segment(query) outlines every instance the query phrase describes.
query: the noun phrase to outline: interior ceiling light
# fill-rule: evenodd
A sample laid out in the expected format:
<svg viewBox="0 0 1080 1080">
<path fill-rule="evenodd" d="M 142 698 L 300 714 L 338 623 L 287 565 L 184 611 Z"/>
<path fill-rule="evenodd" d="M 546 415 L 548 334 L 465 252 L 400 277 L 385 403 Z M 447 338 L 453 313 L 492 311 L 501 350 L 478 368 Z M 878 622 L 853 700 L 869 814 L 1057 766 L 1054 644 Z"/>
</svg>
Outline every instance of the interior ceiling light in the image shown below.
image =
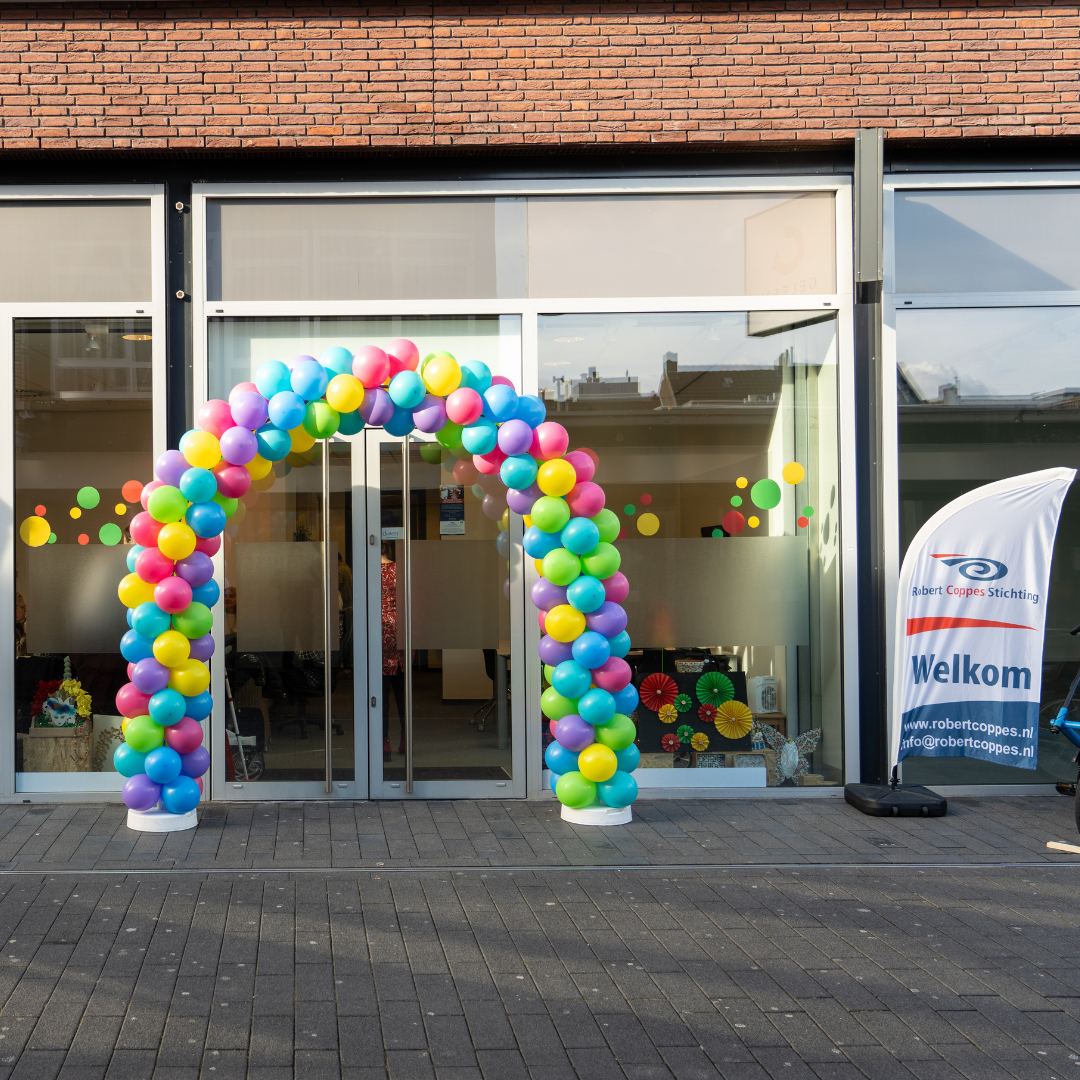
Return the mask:
<svg viewBox="0 0 1080 1080">
<path fill-rule="evenodd" d="M 123 340 L 130 341 L 147 341 L 152 340 L 152 334 L 148 333 L 132 333 L 128 334 L 122 334 Z"/>
</svg>

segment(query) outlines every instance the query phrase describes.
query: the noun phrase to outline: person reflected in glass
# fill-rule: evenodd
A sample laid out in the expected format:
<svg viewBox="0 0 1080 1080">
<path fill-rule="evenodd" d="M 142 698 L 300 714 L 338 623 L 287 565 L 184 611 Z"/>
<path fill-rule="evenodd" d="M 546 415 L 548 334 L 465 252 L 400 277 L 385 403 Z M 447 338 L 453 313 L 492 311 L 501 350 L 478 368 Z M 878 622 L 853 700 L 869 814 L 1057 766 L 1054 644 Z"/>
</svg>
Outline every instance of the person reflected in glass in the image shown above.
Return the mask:
<svg viewBox="0 0 1080 1080">
<path fill-rule="evenodd" d="M 16 593 L 15 610 L 15 634 L 16 656 L 21 657 L 28 656 L 27 644 L 26 621 L 27 613 L 25 601 L 20 593 Z"/>
<path fill-rule="evenodd" d="M 383 541 L 381 547 L 381 594 L 383 673 L 383 749 L 384 761 L 391 761 L 392 750 L 389 734 L 389 704 L 391 692 L 396 703 L 401 732 L 399 740 L 398 753 L 405 753 L 404 705 L 405 692 L 404 679 L 404 655 L 397 645 L 397 567 L 395 559 L 395 544 L 391 541 Z"/>
</svg>

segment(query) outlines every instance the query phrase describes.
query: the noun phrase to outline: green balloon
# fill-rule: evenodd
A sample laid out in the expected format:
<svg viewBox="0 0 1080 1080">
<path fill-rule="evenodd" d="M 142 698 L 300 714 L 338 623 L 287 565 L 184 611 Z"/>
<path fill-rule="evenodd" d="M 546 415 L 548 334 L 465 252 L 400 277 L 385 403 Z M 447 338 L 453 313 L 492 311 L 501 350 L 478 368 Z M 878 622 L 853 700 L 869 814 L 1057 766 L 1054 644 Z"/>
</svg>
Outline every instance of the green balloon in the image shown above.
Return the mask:
<svg viewBox="0 0 1080 1080">
<path fill-rule="evenodd" d="M 542 531 L 552 533 L 561 531 L 569 521 L 571 516 L 570 509 L 564 498 L 546 495 L 536 500 L 533 505 L 530 512 L 533 524 Z"/>
<path fill-rule="evenodd" d="M 616 752 L 627 748 L 635 741 L 637 734 L 636 725 L 625 715 L 616 713 L 610 722 L 595 728 L 594 736 L 597 742 Z"/>
<path fill-rule="evenodd" d="M 213 617 L 210 608 L 200 602 L 192 602 L 184 611 L 172 616 L 172 627 L 190 639 L 199 638 L 210 632 L 213 622 Z"/>
<path fill-rule="evenodd" d="M 227 497 L 218 491 L 211 499 L 217 503 L 224 509 L 227 519 L 231 518 L 237 509 L 238 503 L 237 499 Z"/>
<path fill-rule="evenodd" d="M 598 527 L 601 541 L 605 543 L 612 543 L 617 539 L 621 530 L 621 526 L 618 517 L 612 510 L 605 508 L 590 519 Z"/>
<path fill-rule="evenodd" d="M 425 443 L 420 446 L 420 455 L 423 460 L 430 464 L 437 465 L 441 464 L 446 450 L 438 444 Z"/>
<path fill-rule="evenodd" d="M 436 435 L 436 439 L 439 444 L 452 452 L 463 448 L 461 437 L 462 426 L 448 420 L 444 426 Z"/>
<path fill-rule="evenodd" d="M 152 492 L 147 503 L 147 509 L 153 519 L 162 523 L 180 522 L 185 516 L 188 506 L 188 502 L 179 489 L 168 485 L 163 485 Z"/>
<path fill-rule="evenodd" d="M 133 718 L 128 722 L 124 738 L 128 745 L 134 750 L 141 753 L 146 753 L 163 745 L 164 741 L 164 728 L 153 721 L 149 715 L 144 715 Z"/>
<path fill-rule="evenodd" d="M 541 695 L 541 706 L 543 714 L 551 720 L 558 720 L 565 716 L 576 712 L 578 701 L 569 699 L 559 694 L 554 688 L 549 686 Z"/>
<path fill-rule="evenodd" d="M 601 580 L 606 579 L 619 570 L 621 563 L 621 557 L 619 551 L 610 543 L 602 541 L 589 553 L 581 557 L 580 562 L 584 572 Z"/>
<path fill-rule="evenodd" d="M 781 500 L 781 491 L 779 485 L 772 479 L 762 479 L 755 483 L 751 489 L 750 496 L 755 506 L 762 510 L 768 510 L 777 506 Z"/>
<path fill-rule="evenodd" d="M 562 804 L 574 809 L 580 809 L 592 805 L 597 799 L 597 785 L 576 771 L 563 774 L 557 782 L 555 792 L 558 799 Z"/>
<path fill-rule="evenodd" d="M 582 560 L 567 549 L 560 547 L 548 553 L 542 561 L 543 576 L 556 585 L 561 586 L 569 585 L 580 576 L 582 567 Z"/>
<path fill-rule="evenodd" d="M 543 667 L 543 674 L 545 679 L 549 685 L 552 683 L 552 679 L 555 669 L 552 665 L 545 664 Z"/>
<path fill-rule="evenodd" d="M 307 433 L 317 439 L 327 439 L 337 432 L 340 424 L 340 414 L 324 400 L 320 400 L 307 403 L 305 414 L 302 425 Z"/>
</svg>

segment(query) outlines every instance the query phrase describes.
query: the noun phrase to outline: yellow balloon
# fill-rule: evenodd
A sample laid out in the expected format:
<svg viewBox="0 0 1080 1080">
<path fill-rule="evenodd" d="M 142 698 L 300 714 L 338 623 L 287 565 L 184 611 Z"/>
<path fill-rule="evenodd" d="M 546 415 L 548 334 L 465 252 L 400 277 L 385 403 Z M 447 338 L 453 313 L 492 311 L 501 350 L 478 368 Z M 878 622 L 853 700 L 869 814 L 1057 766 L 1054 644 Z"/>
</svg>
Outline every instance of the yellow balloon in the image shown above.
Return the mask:
<svg viewBox="0 0 1080 1080">
<path fill-rule="evenodd" d="M 131 718 L 125 717 L 122 720 L 122 735 L 126 735 L 127 726 Z"/>
<path fill-rule="evenodd" d="M 301 453 L 313 447 L 315 440 L 314 436 L 310 435 L 302 426 L 290 430 L 292 452 Z"/>
<path fill-rule="evenodd" d="M 422 377 L 429 390 L 434 394 L 441 397 L 445 397 L 459 388 L 461 381 L 461 370 L 455 359 L 447 354 L 437 354 L 426 363 L 423 369 Z"/>
<path fill-rule="evenodd" d="M 119 598 L 126 607 L 134 608 L 143 603 L 154 601 L 154 585 L 141 579 L 137 574 L 132 573 L 125 576 L 119 584 L 118 591 Z"/>
<path fill-rule="evenodd" d="M 541 491 L 548 495 L 563 496 L 569 493 L 577 483 L 576 471 L 570 463 L 561 458 L 544 462 L 539 468 L 536 482 Z"/>
<path fill-rule="evenodd" d="M 190 652 L 190 641 L 186 636 L 175 630 L 167 630 L 158 636 L 153 643 L 153 651 L 156 660 L 167 668 L 175 668 L 184 662 L 188 660 Z"/>
<path fill-rule="evenodd" d="M 211 469 L 216 465 L 221 458 L 219 440 L 209 432 L 199 431 L 189 431 L 181 439 L 178 447 L 191 467 Z"/>
<path fill-rule="evenodd" d="M 558 641 L 568 643 L 573 641 L 585 631 L 586 627 L 585 615 L 567 604 L 562 604 L 549 610 L 545 622 L 546 633 Z"/>
<path fill-rule="evenodd" d="M 161 530 L 158 536 L 158 548 L 166 557 L 175 561 L 186 558 L 194 552 L 197 539 L 196 535 L 190 527 L 184 522 L 176 522 L 165 525 Z"/>
<path fill-rule="evenodd" d="M 184 697 L 193 697 L 198 695 L 208 688 L 210 680 L 210 673 L 205 664 L 197 660 L 189 659 L 184 661 L 170 672 L 169 687 L 180 692 Z"/>
<path fill-rule="evenodd" d="M 504 530 L 508 530 L 509 526 L 509 509 L 504 510 L 502 517 L 500 520 L 501 528 Z"/>
<path fill-rule="evenodd" d="M 537 574 L 541 577 L 543 577 L 543 565 L 541 559 L 535 559 L 534 564 Z"/>
<path fill-rule="evenodd" d="M 255 455 L 257 456 L 245 465 L 253 481 L 262 479 L 268 475 L 272 469 L 272 463 L 264 458 L 260 455 Z"/>
<path fill-rule="evenodd" d="M 525 529 L 531 528 L 533 524 L 532 520 L 531 515 L 524 515 L 523 517 L 524 525 Z"/>
<path fill-rule="evenodd" d="M 341 374 L 336 376 L 329 382 L 325 395 L 326 400 L 329 405 L 340 413 L 347 413 L 355 411 L 362 403 L 364 395 L 364 389 L 360 381 L 350 374 Z"/>
<path fill-rule="evenodd" d="M 608 746 L 598 743 L 594 743 L 587 747 L 579 753 L 577 766 L 579 772 L 588 779 L 597 782 L 603 782 L 611 778 L 617 769 L 618 763 L 614 752 Z"/>
</svg>

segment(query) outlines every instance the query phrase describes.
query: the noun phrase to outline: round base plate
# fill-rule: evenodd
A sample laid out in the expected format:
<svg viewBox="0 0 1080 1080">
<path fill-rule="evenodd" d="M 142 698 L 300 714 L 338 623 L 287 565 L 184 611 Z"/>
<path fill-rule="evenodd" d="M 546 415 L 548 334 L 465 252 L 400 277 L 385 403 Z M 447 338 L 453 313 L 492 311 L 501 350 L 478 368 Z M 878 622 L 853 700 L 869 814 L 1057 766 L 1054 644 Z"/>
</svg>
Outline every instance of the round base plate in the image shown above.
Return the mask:
<svg viewBox="0 0 1080 1080">
<path fill-rule="evenodd" d="M 632 810 L 630 806 L 623 808 L 613 808 L 605 805 L 593 806 L 577 809 L 562 805 L 561 810 L 561 816 L 563 820 L 575 824 L 601 826 L 623 825 L 629 823 L 632 819 Z"/>
<path fill-rule="evenodd" d="M 174 814 L 160 808 L 146 811 L 128 809 L 127 826 L 131 830 L 155 833 L 162 833 L 187 830 L 196 827 L 198 823 L 197 811 L 193 809 L 184 814 Z"/>
</svg>

